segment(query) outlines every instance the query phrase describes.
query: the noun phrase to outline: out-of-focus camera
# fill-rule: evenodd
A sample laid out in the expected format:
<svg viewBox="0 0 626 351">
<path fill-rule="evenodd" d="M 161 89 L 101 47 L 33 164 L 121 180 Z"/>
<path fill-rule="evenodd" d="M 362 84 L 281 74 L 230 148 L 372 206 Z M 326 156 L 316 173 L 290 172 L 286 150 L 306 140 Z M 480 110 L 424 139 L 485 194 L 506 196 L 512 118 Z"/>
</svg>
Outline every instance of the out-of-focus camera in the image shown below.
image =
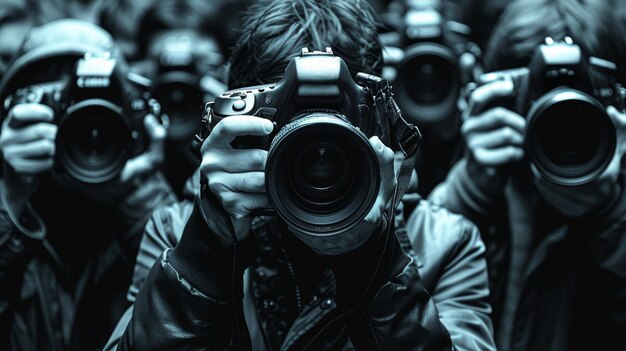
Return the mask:
<svg viewBox="0 0 626 351">
<path fill-rule="evenodd" d="M 44 47 L 28 53 L 16 60 L 9 68 L 9 75 L 3 78 L 4 114 L 16 105 L 26 103 L 45 104 L 53 109 L 55 118 L 53 123 L 59 125 L 56 139 L 55 170 L 83 183 L 92 184 L 107 182 L 118 176 L 130 157 L 140 153 L 145 146 L 143 139 L 143 117 L 150 112 L 159 118 L 160 108 L 156 101 L 129 84 L 126 73 L 109 51 L 87 52 L 79 59 L 75 49 L 61 50 L 49 50 Z M 34 77 L 34 84 L 20 84 L 16 87 L 15 82 L 23 79 L 29 69 L 40 72 L 43 66 L 59 72 L 49 75 L 59 78 L 52 80 L 44 80 Z"/>
<path fill-rule="evenodd" d="M 554 183 L 567 186 L 578 186 L 592 181 L 602 174 L 613 158 L 617 142 L 616 129 L 605 108 L 611 105 L 623 111 L 626 91 L 615 79 L 616 65 L 612 62 L 594 57 L 585 58 L 580 48 L 569 37 L 560 42 L 546 37 L 546 43 L 537 47 L 528 67 L 488 73 L 482 76 L 483 83 L 501 79 L 510 79 L 515 85 L 513 97 L 496 102 L 527 117 L 527 125 L 524 142 L 528 159 L 544 178 Z"/>
<path fill-rule="evenodd" d="M 404 58 L 397 64 L 396 77 L 393 83 L 396 100 L 408 120 L 414 123 L 436 123 L 458 114 L 457 104 L 460 88 L 472 80 L 473 71 L 480 52 L 477 46 L 469 41 L 470 28 L 462 23 L 446 20 L 443 16 L 442 2 L 438 0 L 406 0 L 405 4 L 406 10 L 403 16 L 403 23 L 398 29 L 400 36 L 400 46 L 404 48 Z"/>
<path fill-rule="evenodd" d="M 276 212 L 294 231 L 316 237 L 326 237 L 346 232 L 362 221 L 374 204 L 380 184 L 379 165 L 376 155 L 367 138 L 381 134 L 380 121 L 376 119 L 371 83 L 381 79 L 361 72 L 353 79 L 344 61 L 327 48 L 325 52 L 303 50 L 302 54 L 290 62 L 281 81 L 273 84 L 236 89 L 221 94 L 214 103 L 208 105 L 205 123 L 211 128 L 224 118 L 235 115 L 252 115 L 270 119 L 275 125 L 274 133 L 267 137 L 238 137 L 232 144 L 238 148 L 260 148 L 269 149 L 266 167 L 266 188 L 269 199 Z M 199 155 L 199 146 L 209 133 L 206 129 L 197 139 L 196 151 Z"/>
<path fill-rule="evenodd" d="M 205 102 L 225 90 L 225 86 L 209 74 L 217 70 L 217 66 L 221 63 L 221 55 L 214 53 L 205 53 L 205 56 L 210 54 L 211 61 L 208 67 L 201 68 L 191 38 L 184 36 L 170 36 L 163 40 L 160 56 L 158 58 L 157 76 L 153 79 L 151 91 L 155 99 L 160 102 L 164 113 L 169 117 L 170 123 L 168 131 L 168 139 L 175 141 L 189 141 L 198 130 L 200 125 L 197 116 L 202 110 Z"/>
</svg>

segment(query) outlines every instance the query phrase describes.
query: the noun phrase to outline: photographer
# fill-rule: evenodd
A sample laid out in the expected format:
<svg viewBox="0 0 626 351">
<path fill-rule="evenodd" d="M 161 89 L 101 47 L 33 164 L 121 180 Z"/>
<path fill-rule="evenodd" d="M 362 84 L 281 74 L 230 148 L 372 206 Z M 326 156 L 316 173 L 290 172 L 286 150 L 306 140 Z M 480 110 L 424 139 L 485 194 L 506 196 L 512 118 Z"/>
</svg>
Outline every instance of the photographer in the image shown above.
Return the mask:
<svg viewBox="0 0 626 351">
<path fill-rule="evenodd" d="M 483 75 L 483 83 L 471 93 L 462 131 L 469 151 L 431 196 L 431 200 L 472 219 L 479 227 L 486 243 L 497 346 L 504 350 L 570 350 L 611 349 L 623 344 L 623 333 L 626 328 L 626 275 L 626 236 L 623 229 L 626 216 L 626 204 L 622 161 L 625 148 L 626 116 L 623 109 L 623 88 L 618 84 L 625 81 L 623 62 L 626 58 L 621 24 L 612 14 L 613 8 L 606 2 L 567 0 L 535 0 L 512 2 L 504 13 L 490 41 L 486 61 L 489 71 L 511 70 Z"/>
<path fill-rule="evenodd" d="M 148 217 L 155 208 L 174 202 L 175 198 L 162 176 L 155 171 L 160 161 L 165 130 L 157 120 L 154 110 L 142 115 L 129 115 L 131 101 L 113 107 L 115 96 L 135 91 L 124 78 L 123 59 L 106 55 L 115 48 L 111 37 L 102 29 L 86 22 L 70 19 L 57 21 L 32 29 L 22 45 L 22 53 L 9 67 L 2 81 L 2 95 L 5 102 L 0 140 L 3 168 L 0 192 L 2 203 L 0 215 L 0 347 L 4 350 L 92 350 L 101 347 L 126 306 L 125 292 L 129 283 L 140 234 Z M 143 152 L 131 153 L 121 142 L 136 134 L 144 139 Z M 98 76 L 108 69 L 113 72 L 105 78 Z"/>
<path fill-rule="evenodd" d="M 194 134 L 199 131 L 200 121 L 197 117 L 201 112 L 205 101 L 210 101 L 227 89 L 222 80 L 224 76 L 224 60 L 219 48 L 217 24 L 221 14 L 220 10 L 224 5 L 197 0 L 167 0 L 153 4 L 146 12 L 140 22 L 137 36 L 140 60 L 132 65 L 134 70 L 152 80 L 151 92 L 160 103 L 163 111 L 170 120 L 165 148 L 165 155 L 163 172 L 179 197 L 182 195 L 183 185 L 199 165 L 198 161 L 189 151 L 189 146 Z"/>
<path fill-rule="evenodd" d="M 206 180 L 195 203 L 182 203 L 157 211 L 148 224 L 141 244 L 129 297 L 134 304 L 118 325 L 106 349 L 130 350 L 159 349 L 328 349 L 332 348 L 381 349 L 493 349 L 487 297 L 484 250 L 476 228 L 459 216 L 421 204 L 405 233 L 394 229 L 394 221 L 385 215 L 395 191 L 394 154 L 378 137 L 363 139 L 376 161 L 380 186 L 374 196 L 375 203 L 351 229 L 338 235 L 317 237 L 288 229 L 287 218 L 257 217 L 253 212 L 271 206 L 265 186 L 267 179 L 287 173 L 287 168 L 277 168 L 275 174 L 265 165 L 289 159 L 293 148 L 284 147 L 283 158 L 272 159 L 272 153 L 258 148 L 233 148 L 232 143 L 242 142 L 241 136 L 268 136 L 277 127 L 265 118 L 241 114 L 223 118 L 215 125 L 201 147 L 202 159 L 201 171 Z M 337 56 L 327 51 L 297 54 L 304 47 L 330 47 L 348 64 L 350 77 L 359 72 L 380 73 L 382 56 L 373 14 L 365 1 L 274 1 L 260 1 L 252 6 L 231 59 L 229 85 L 235 88 L 264 83 L 268 85 L 247 90 L 284 92 L 290 81 L 312 71 L 293 71 L 299 67 L 322 67 L 322 63 L 332 64 Z M 213 106 L 217 114 L 222 108 L 233 97 L 221 97 Z M 287 138 L 294 129 L 284 128 L 281 138 Z M 350 149 L 349 156 L 360 161 L 362 156 Z M 299 149 L 306 151 L 309 144 L 302 139 Z M 359 177 L 369 178 L 373 170 L 365 170 Z M 320 118 L 314 112 L 302 123 Z M 286 182 L 276 185 L 286 192 L 289 187 Z M 308 62 L 319 62 L 319 66 L 307 66 Z"/>
</svg>

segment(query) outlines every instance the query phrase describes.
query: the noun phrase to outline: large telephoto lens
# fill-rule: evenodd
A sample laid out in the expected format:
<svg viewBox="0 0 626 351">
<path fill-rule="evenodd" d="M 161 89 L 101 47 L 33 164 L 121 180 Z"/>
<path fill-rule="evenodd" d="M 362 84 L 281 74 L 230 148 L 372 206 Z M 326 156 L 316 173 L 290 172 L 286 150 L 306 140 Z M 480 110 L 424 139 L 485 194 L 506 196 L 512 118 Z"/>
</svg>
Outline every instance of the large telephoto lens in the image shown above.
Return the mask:
<svg viewBox="0 0 626 351">
<path fill-rule="evenodd" d="M 408 48 L 405 53 L 405 57 L 398 67 L 397 76 L 394 86 L 398 104 L 409 121 L 417 124 L 424 123 L 435 123 L 449 118 L 455 114 L 460 85 L 457 59 L 453 52 L 444 46 L 434 43 L 418 43 Z"/>
<path fill-rule="evenodd" d="M 57 155 L 60 167 L 70 176 L 84 183 L 94 184 L 106 182 L 118 176 L 125 164 L 129 156 L 131 142 L 132 138 L 130 129 L 122 115 L 120 108 L 105 100 L 93 99 L 83 101 L 69 109 L 67 114 L 60 123 L 57 139 Z"/>
<path fill-rule="evenodd" d="M 573 89 L 557 89 L 543 96 L 534 103 L 529 112 L 527 129 L 525 141 L 528 154 L 531 161 L 544 178 L 557 184 L 569 186 L 581 185 L 592 181 L 601 175 L 610 163 L 616 149 L 616 130 L 603 105 L 591 96 Z"/>
<path fill-rule="evenodd" d="M 332 236 L 348 231 L 361 222 L 371 209 L 377 197 L 379 186 L 379 164 L 366 136 L 359 130 L 351 125 L 343 116 L 328 112 L 309 112 L 298 116 L 290 123 L 283 127 L 273 140 L 270 147 L 266 167 L 266 187 L 269 199 L 279 215 L 291 229 L 299 233 L 317 236 Z"/>
<path fill-rule="evenodd" d="M 154 80 L 153 96 L 160 104 L 163 112 L 169 117 L 170 123 L 168 130 L 168 139 L 175 141 L 189 141 L 197 131 L 200 125 L 200 121 L 198 117 L 203 107 L 203 97 L 198 85 L 198 78 L 194 75 L 190 73 L 182 71 L 175 71 L 166 73 Z"/>
</svg>

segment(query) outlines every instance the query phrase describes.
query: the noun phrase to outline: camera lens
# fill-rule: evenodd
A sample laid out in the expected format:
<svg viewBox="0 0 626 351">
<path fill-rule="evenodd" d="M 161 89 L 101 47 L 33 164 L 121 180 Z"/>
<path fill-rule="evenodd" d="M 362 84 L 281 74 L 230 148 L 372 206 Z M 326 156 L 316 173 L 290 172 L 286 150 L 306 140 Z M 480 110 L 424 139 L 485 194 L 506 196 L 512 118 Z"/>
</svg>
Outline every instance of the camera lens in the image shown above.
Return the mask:
<svg viewBox="0 0 626 351">
<path fill-rule="evenodd" d="M 545 95 L 536 102 L 529 113 L 529 123 L 526 140 L 529 156 L 533 163 L 545 178 L 558 184 L 571 186 L 584 184 L 597 178 L 606 168 L 614 155 L 616 144 L 616 132 L 613 124 L 602 105 L 596 100 L 587 94 L 571 89 L 560 89 Z"/>
<path fill-rule="evenodd" d="M 168 72 L 154 80 L 153 96 L 161 105 L 163 112 L 170 118 L 170 125 L 168 129 L 168 137 L 170 140 L 181 141 L 191 140 L 199 127 L 200 123 L 199 115 L 203 105 L 203 97 L 198 87 L 198 78 L 194 75 L 190 73 L 182 71 Z"/>
<path fill-rule="evenodd" d="M 290 171 L 290 184 L 302 205 L 306 205 L 320 213 L 331 213 L 346 205 L 343 201 L 349 189 L 349 184 L 353 181 L 352 177 L 354 173 L 348 158 L 344 151 L 337 149 L 336 145 L 325 142 L 319 142 L 305 147 L 296 155 L 294 164 Z"/>
<path fill-rule="evenodd" d="M 394 87 L 398 103 L 404 114 L 414 123 L 434 123 L 453 116 L 456 110 L 456 105 L 460 83 L 459 78 L 459 73 L 456 56 L 452 51 L 441 45 L 433 43 L 418 43 L 408 48 L 405 53 L 405 57 L 398 68 L 397 77 L 394 83 Z"/>
<path fill-rule="evenodd" d="M 123 168 L 127 160 L 131 138 L 130 130 L 122 116 L 119 108 L 107 101 L 94 99 L 84 101 L 72 107 L 60 125 L 57 139 L 58 155 L 60 166 L 71 176 L 80 181 L 92 184 L 106 182 L 116 177 Z"/>
<path fill-rule="evenodd" d="M 296 117 L 288 124 L 282 128 L 273 140 L 269 150 L 266 168 L 266 187 L 269 199 L 279 215 L 292 229 L 300 233 L 317 236 L 329 236 L 346 232 L 362 221 L 373 205 L 378 194 L 379 182 L 379 167 L 377 158 L 366 136 L 359 130 L 350 124 L 344 116 L 327 111 L 309 111 Z"/>
</svg>

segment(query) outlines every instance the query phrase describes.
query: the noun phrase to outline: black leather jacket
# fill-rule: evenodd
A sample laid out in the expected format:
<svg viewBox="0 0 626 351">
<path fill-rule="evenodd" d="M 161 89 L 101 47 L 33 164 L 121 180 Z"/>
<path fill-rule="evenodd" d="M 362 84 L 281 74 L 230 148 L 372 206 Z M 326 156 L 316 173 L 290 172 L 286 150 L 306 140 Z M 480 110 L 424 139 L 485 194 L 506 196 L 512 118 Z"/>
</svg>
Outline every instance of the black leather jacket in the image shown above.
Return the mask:
<svg viewBox="0 0 626 351">
<path fill-rule="evenodd" d="M 355 349 L 412 350 L 435 349 L 494 350 L 483 245 L 477 230 L 469 221 L 422 201 L 408 220 L 407 230 L 396 230 L 400 250 L 395 251 L 393 267 L 367 307 L 351 320 L 339 325 L 332 325 L 312 343 L 311 349 Z M 120 321 L 105 350 L 132 350 L 225 349 L 232 341 L 232 311 L 227 295 L 212 287 L 199 289 L 191 280 L 196 279 L 176 256 L 190 230 L 209 230 L 190 202 L 176 204 L 156 211 L 148 225 L 141 244 L 131 288 L 127 297 L 135 304 Z M 256 257 L 245 273 L 245 290 L 244 309 L 254 350 L 301 350 L 311 339 L 311 331 L 318 331 L 329 324 L 329 319 L 341 309 L 336 300 L 336 280 L 328 269 L 319 269 L 314 258 L 304 252 L 298 252 L 280 226 L 274 221 L 254 225 L 259 248 Z M 219 263 L 208 259 L 196 265 L 203 270 L 228 270 L 229 261 Z M 195 262 L 181 261 L 191 266 Z M 214 275 L 204 277 L 215 280 Z"/>
<path fill-rule="evenodd" d="M 171 205 L 175 200 L 174 194 L 162 175 L 157 174 L 144 181 L 113 208 L 89 204 L 78 196 L 42 187 L 32 200 L 33 207 L 28 207 L 20 223 L 13 223 L 4 206 L 0 206 L 0 350 L 94 350 L 102 347 L 122 314 L 128 306 L 125 296 L 135 263 L 135 257 L 145 224 L 156 207 Z M 33 239 L 35 232 L 48 233 L 40 240 Z"/>
</svg>

